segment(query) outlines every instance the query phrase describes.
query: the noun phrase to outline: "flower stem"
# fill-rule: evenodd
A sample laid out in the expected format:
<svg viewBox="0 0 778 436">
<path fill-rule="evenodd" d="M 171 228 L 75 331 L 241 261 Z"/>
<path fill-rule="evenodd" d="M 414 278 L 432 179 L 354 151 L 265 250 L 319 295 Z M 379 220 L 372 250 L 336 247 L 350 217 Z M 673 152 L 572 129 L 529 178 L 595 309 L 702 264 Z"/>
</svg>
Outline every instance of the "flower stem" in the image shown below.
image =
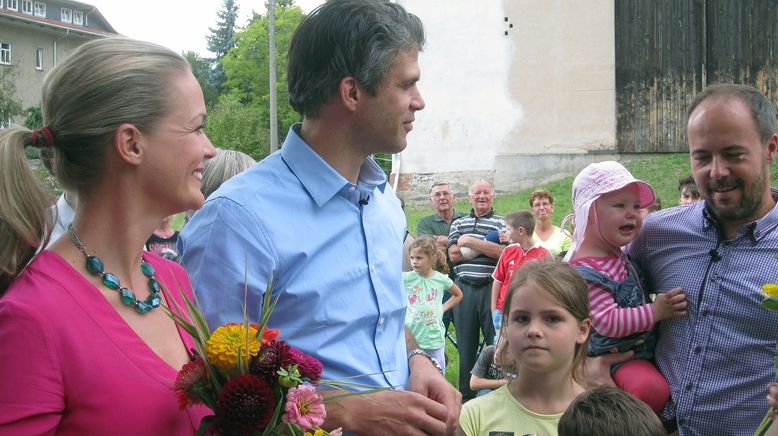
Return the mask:
<svg viewBox="0 0 778 436">
<path fill-rule="evenodd" d="M 754 436 L 764 436 L 764 435 L 770 427 L 773 422 L 775 416 L 778 411 L 778 409 L 773 407 L 769 408 L 767 413 L 758 427 L 754 433 Z"/>
</svg>

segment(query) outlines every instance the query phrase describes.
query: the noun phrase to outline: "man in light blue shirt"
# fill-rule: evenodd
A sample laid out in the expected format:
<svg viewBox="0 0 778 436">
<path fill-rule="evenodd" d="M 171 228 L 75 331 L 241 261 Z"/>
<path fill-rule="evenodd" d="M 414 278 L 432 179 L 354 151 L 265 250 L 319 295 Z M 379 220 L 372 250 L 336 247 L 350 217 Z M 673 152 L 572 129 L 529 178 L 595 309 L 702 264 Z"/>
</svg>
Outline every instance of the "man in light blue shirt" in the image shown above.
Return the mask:
<svg viewBox="0 0 778 436">
<path fill-rule="evenodd" d="M 361 376 L 352 381 L 383 387 L 404 389 L 348 397 L 327 403 L 327 428 L 343 427 L 345 431 L 366 434 L 440 434 L 453 431 L 460 410 L 458 393 L 436 370 L 428 356 L 405 354 L 416 346 L 404 329 L 405 299 L 401 273 L 402 244 L 406 223 L 398 200 L 371 154 L 403 151 L 416 112 L 425 106 L 416 84 L 419 79 L 418 54 L 425 42 L 421 22 L 398 5 L 380 0 L 333 0 L 314 10 L 300 25 L 291 42 L 288 65 L 288 82 L 291 105 L 303 115 L 303 122 L 291 128 L 281 150 L 222 185 L 193 217 L 179 238 L 182 258 L 211 327 L 242 319 L 245 288 L 248 312 L 255 321 L 266 285 L 270 279 L 280 300 L 268 324 L 280 330 L 282 339 L 323 361 L 325 380 Z"/>
</svg>

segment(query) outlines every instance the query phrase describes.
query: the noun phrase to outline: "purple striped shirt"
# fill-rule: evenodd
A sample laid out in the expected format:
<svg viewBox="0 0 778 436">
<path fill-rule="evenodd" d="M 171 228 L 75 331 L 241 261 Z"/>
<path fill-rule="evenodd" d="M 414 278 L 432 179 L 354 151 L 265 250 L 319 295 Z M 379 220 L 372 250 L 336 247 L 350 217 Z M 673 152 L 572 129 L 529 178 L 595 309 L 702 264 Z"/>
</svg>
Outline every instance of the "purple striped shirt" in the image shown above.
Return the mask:
<svg viewBox="0 0 778 436">
<path fill-rule="evenodd" d="M 778 336 L 778 312 L 767 311 L 760 306 L 762 299 L 761 284 L 778 282 L 778 260 L 774 257 L 778 251 L 778 207 L 760 219 L 740 227 L 735 238 L 723 241 L 703 202 L 666 209 L 649 215 L 640 234 L 628 250 L 645 271 L 653 289 L 665 291 L 677 286 L 683 288 L 689 303 L 689 316 L 660 321 L 656 357 L 658 367 L 669 382 L 672 398 L 663 415 L 667 419 L 676 418 L 681 435 L 752 435 L 767 410 L 766 394 L 767 384 L 776 380 L 773 364 Z"/>
</svg>

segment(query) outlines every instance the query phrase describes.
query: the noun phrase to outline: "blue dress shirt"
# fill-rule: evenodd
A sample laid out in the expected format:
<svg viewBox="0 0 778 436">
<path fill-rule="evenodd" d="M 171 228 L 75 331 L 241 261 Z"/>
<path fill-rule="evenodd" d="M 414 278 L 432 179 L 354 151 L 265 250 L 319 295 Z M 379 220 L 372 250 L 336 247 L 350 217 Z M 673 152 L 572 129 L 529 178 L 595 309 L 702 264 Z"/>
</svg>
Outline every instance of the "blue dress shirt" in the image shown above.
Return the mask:
<svg viewBox="0 0 778 436">
<path fill-rule="evenodd" d="M 361 168 L 357 184 L 350 184 L 300 138 L 297 125 L 291 128 L 282 148 L 248 170 L 230 179 L 208 198 L 203 208 L 194 215 L 179 237 L 179 250 L 211 329 L 228 322 L 241 322 L 245 300 L 250 319 L 259 319 L 263 294 L 270 279 L 274 281 L 273 295 L 281 295 L 268 325 L 280 330 L 282 339 L 321 360 L 324 366 L 324 379 L 341 379 L 363 374 L 353 381 L 374 386 L 406 388 L 408 372 L 404 335 L 405 297 L 401 273 L 402 245 L 406 223 L 399 201 L 387 183 L 385 174 L 372 159 L 367 159 Z"/>
<path fill-rule="evenodd" d="M 778 260 L 774 257 L 778 251 L 778 206 L 756 222 L 740 226 L 734 239 L 723 240 L 703 201 L 694 204 L 666 209 L 649 215 L 640 234 L 629 248 L 629 252 L 640 265 L 648 277 L 651 289 L 663 292 L 675 287 L 683 288 L 689 303 L 687 316 L 660 321 L 656 351 L 657 365 L 670 384 L 672 401 L 664 412 L 665 418 L 676 418 L 681 435 L 752 435 L 768 408 L 766 397 L 768 383 L 776 381 L 773 365 L 778 337 L 778 313 L 764 309 L 760 305 L 763 298 L 761 284 L 778 282 Z"/>
</svg>

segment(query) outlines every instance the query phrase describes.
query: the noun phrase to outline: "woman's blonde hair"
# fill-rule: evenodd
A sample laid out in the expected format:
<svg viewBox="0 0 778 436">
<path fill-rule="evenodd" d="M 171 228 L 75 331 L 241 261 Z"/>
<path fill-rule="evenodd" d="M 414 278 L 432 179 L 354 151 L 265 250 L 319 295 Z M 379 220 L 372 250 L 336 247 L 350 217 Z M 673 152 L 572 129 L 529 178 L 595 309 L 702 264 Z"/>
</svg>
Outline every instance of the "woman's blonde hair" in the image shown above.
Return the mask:
<svg viewBox="0 0 778 436">
<path fill-rule="evenodd" d="M 191 67 L 181 55 L 156 44 L 124 38 L 108 38 L 88 42 L 77 49 L 46 76 L 42 91 L 42 109 L 44 125 L 51 133 L 51 140 L 33 142 L 33 132 L 18 126 L 0 131 L 0 295 L 30 260 L 40 246 L 47 243 L 52 226 L 48 194 L 29 169 L 24 152 L 25 145 L 53 146 L 55 175 L 63 188 L 77 193 L 88 192 L 105 176 L 106 154 L 116 129 L 122 124 L 129 123 L 149 134 L 171 110 L 169 85 L 174 75 L 189 72 Z"/>
<path fill-rule="evenodd" d="M 504 316 L 501 331 L 502 338 L 507 338 L 509 319 L 513 297 L 517 290 L 523 286 L 531 284 L 565 309 L 580 323 L 589 318 L 589 301 L 587 284 L 574 267 L 558 259 L 552 260 L 537 260 L 529 261 L 519 266 L 512 276 L 504 303 L 503 312 Z M 571 372 L 573 379 L 578 382 L 582 383 L 582 369 L 585 361 L 588 343 L 588 339 L 582 344 L 576 344 Z M 502 368 L 504 372 L 517 374 L 518 369 L 511 355 L 510 346 L 504 346 L 501 351 L 500 359 L 503 363 Z"/>
</svg>

